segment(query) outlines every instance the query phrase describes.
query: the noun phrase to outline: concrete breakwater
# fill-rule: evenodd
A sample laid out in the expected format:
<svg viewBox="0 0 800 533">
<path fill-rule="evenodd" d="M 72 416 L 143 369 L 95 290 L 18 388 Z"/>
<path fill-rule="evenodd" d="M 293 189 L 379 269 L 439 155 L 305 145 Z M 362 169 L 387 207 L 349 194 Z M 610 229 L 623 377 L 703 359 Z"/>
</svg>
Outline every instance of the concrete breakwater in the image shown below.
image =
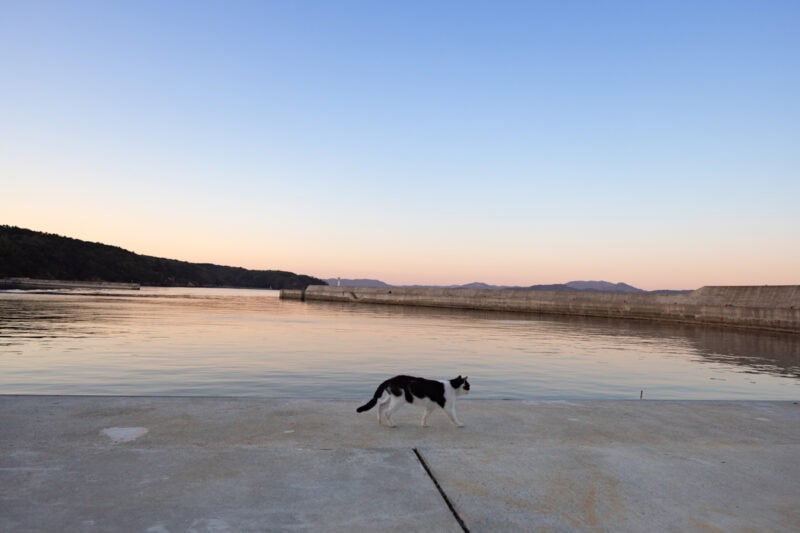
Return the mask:
<svg viewBox="0 0 800 533">
<path fill-rule="evenodd" d="M 564 291 L 538 291 L 518 289 L 498 290 L 474 289 L 372 287 L 338 287 L 313 285 L 302 291 L 281 291 L 281 298 L 303 300 L 436 307 L 598 317 L 659 320 L 753 328 L 800 333 L 800 285 L 780 286 L 707 286 L 688 293 L 670 294 Z"/>
</svg>

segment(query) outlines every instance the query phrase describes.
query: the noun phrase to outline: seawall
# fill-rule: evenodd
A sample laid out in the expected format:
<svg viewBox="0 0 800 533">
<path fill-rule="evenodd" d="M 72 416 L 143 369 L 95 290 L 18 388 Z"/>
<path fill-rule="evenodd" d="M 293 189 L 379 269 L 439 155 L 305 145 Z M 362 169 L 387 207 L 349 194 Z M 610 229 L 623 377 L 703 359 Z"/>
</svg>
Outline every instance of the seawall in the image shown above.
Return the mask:
<svg viewBox="0 0 800 533">
<path fill-rule="evenodd" d="M 676 294 L 558 291 L 422 288 L 374 287 L 338 287 L 313 285 L 302 291 L 281 291 L 281 298 L 320 301 L 436 307 L 598 317 L 671 321 L 763 329 L 795 333 L 800 333 L 800 285 L 780 286 L 706 286 L 690 293 Z"/>
</svg>

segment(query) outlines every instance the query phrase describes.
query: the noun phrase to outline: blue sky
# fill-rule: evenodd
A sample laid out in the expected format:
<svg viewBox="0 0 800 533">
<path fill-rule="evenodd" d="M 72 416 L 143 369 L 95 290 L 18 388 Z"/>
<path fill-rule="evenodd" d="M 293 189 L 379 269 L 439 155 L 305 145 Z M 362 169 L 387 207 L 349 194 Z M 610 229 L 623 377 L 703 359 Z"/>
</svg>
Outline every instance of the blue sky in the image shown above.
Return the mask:
<svg viewBox="0 0 800 533">
<path fill-rule="evenodd" d="M 121 246 L 143 254 L 249 267 L 284 269 L 318 276 L 371 277 L 394 283 L 488 283 L 521 285 L 593 278 L 627 282 L 645 288 L 692 288 L 712 284 L 799 284 L 800 190 L 800 3 L 784 2 L 4 2 L 0 19 L 0 222 Z"/>
</svg>

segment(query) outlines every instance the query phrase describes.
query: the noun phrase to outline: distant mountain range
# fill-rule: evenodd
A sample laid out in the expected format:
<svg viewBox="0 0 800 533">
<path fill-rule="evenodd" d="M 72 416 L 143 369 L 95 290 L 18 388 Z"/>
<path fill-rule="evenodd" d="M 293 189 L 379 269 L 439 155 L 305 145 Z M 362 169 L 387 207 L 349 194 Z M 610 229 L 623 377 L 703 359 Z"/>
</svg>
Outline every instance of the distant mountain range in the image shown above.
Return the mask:
<svg viewBox="0 0 800 533">
<path fill-rule="evenodd" d="M 634 293 L 683 293 L 692 291 L 661 290 L 653 291 L 646 291 L 624 283 L 613 283 L 605 281 L 571 281 L 563 284 L 545 284 L 526 286 L 504 286 L 492 285 L 480 282 L 476 282 L 460 285 L 437 286 L 423 285 L 412 285 L 403 287 L 429 287 L 475 289 L 509 289 L 534 290 L 569 291 L 615 292 Z M 353 287 L 391 287 L 391 285 L 379 280 L 369 279 L 347 279 L 327 278 L 327 283 L 332 286 L 338 285 Z"/>
<path fill-rule="evenodd" d="M 118 247 L 96 243 L 0 224 L 0 278 L 28 278 L 52 280 L 135 283 L 142 285 L 163 286 L 228 287 L 286 289 L 302 289 L 312 284 L 323 285 L 323 281 L 313 277 L 278 270 L 250 270 L 242 268 L 201 263 L 193 263 L 136 254 Z"/>
</svg>

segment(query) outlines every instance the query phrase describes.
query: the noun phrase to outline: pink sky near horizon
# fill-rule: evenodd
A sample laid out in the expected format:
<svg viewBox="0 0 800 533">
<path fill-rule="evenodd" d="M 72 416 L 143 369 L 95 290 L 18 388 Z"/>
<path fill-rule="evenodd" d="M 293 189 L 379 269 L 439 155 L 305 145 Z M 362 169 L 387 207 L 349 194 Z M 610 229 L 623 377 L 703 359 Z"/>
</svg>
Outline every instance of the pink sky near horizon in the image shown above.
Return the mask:
<svg viewBox="0 0 800 533">
<path fill-rule="evenodd" d="M 449 243 L 445 241 L 426 241 L 414 248 L 388 240 L 380 242 L 376 239 L 314 240 L 271 239 L 268 235 L 240 234 L 236 236 L 226 235 L 224 230 L 215 233 L 207 228 L 195 233 L 192 223 L 182 227 L 149 227 L 145 224 L 133 223 L 127 228 L 105 224 L 47 221 L 50 216 L 38 220 L 34 212 L 1 222 L 88 241 L 118 246 L 138 254 L 255 269 L 285 270 L 321 278 L 376 279 L 395 285 L 429 284 L 434 285 L 452 285 L 480 282 L 496 285 L 523 286 L 585 280 L 623 282 L 646 290 L 669 289 L 694 289 L 707 285 L 791 285 L 800 283 L 797 256 L 794 263 L 782 263 L 783 257 L 769 257 L 770 249 L 760 251 L 758 242 L 728 250 L 718 245 L 691 251 L 691 255 L 681 255 L 680 250 L 657 243 L 630 246 L 605 242 L 584 246 L 578 242 L 568 243 L 544 240 L 510 249 L 490 241 Z"/>
</svg>

